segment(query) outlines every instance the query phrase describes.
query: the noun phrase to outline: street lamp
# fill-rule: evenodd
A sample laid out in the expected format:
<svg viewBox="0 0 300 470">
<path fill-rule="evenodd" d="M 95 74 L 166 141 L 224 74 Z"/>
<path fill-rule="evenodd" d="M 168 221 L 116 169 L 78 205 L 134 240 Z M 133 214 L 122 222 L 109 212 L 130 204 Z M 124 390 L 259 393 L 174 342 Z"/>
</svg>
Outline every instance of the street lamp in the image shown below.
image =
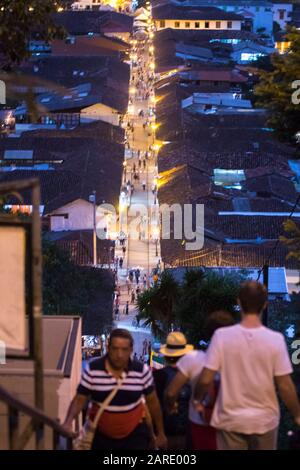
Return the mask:
<svg viewBox="0 0 300 470">
<path fill-rule="evenodd" d="M 93 203 L 93 264 L 95 268 L 97 265 L 97 244 L 96 225 L 96 191 L 94 190 L 92 195 L 89 196 L 89 201 Z"/>
</svg>

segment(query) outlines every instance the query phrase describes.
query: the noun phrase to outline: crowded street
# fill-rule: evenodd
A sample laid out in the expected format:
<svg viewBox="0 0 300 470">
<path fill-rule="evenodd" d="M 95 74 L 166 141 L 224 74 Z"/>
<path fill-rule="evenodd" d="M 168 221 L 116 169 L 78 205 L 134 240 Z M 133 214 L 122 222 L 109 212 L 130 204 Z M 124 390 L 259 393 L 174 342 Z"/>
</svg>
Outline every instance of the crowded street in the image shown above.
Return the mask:
<svg viewBox="0 0 300 470">
<path fill-rule="evenodd" d="M 120 200 L 120 235 L 116 248 L 116 254 L 118 273 L 118 285 L 121 295 L 116 297 L 114 308 L 114 320 L 116 326 L 129 329 L 133 334 L 135 342 L 135 351 L 138 357 L 144 352 L 143 344 L 145 340 L 151 341 L 150 329 L 137 324 L 136 316 L 138 312 L 135 304 L 138 293 L 152 284 L 154 270 L 160 268 L 159 221 L 159 207 L 157 195 L 157 155 L 158 145 L 155 139 L 155 98 L 154 89 L 155 73 L 154 50 L 152 42 L 153 32 L 148 20 L 149 28 L 143 30 L 137 29 L 131 42 L 130 80 L 128 110 L 123 123 L 126 137 Z M 126 302 L 129 302 L 128 314 L 126 314 Z M 130 279 L 133 274 L 133 280 Z"/>
</svg>

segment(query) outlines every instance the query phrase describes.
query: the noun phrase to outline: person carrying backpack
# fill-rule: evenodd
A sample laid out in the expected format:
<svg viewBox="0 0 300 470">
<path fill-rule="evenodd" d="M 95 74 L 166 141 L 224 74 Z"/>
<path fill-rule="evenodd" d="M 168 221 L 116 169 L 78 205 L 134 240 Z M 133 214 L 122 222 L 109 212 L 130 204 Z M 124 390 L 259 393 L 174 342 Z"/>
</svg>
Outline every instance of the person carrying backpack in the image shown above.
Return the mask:
<svg viewBox="0 0 300 470">
<path fill-rule="evenodd" d="M 188 412 L 189 402 L 191 395 L 191 389 L 189 384 L 184 385 L 178 395 L 176 411 L 171 414 L 168 413 L 164 404 L 164 395 L 167 388 L 177 373 L 176 362 L 186 354 L 193 350 L 193 346 L 188 344 L 184 335 L 178 331 L 174 331 L 168 335 L 166 344 L 160 347 L 160 351 L 165 357 L 166 366 L 153 372 L 154 381 L 158 397 L 163 413 L 164 426 L 168 441 L 168 450 L 182 450 L 186 449 L 186 433 L 188 426 Z"/>
<path fill-rule="evenodd" d="M 211 386 L 205 398 L 206 405 L 202 416 L 198 413 L 193 404 L 193 396 L 191 396 L 189 407 L 189 421 L 188 425 L 189 433 L 189 446 L 188 450 L 217 450 L 216 430 L 209 425 L 212 413 L 218 392 L 219 384 L 219 380 L 215 380 Z M 205 360 L 206 354 L 204 350 L 197 349 L 182 357 L 177 363 L 177 372 L 168 387 L 165 394 L 165 405 L 170 412 L 174 408 L 181 390 L 189 382 L 193 391 L 194 390 L 200 374 L 205 366 Z M 206 320 L 205 329 L 207 339 L 210 340 L 213 334 L 218 328 L 232 325 L 234 321 L 232 314 L 225 311 L 217 311 L 210 314 Z M 205 342 L 201 340 L 200 344 Z"/>
</svg>

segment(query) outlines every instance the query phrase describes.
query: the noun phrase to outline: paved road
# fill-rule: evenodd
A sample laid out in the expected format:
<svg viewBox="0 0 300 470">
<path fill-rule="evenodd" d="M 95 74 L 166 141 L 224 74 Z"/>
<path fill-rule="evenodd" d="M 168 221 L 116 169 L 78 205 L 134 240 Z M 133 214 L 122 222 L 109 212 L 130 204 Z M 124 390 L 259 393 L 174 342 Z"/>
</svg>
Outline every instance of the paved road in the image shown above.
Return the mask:
<svg viewBox="0 0 300 470">
<path fill-rule="evenodd" d="M 129 270 L 140 268 L 141 275 L 140 280 L 146 273 L 148 286 L 151 281 L 151 270 L 156 267 L 160 259 L 159 230 L 158 226 L 159 216 L 159 208 L 157 196 L 157 157 L 155 149 L 155 130 L 153 72 L 151 66 L 154 60 L 152 42 L 149 38 L 146 42 L 136 40 L 132 45 L 131 55 L 132 59 L 131 68 L 130 95 L 127 114 L 123 124 L 126 129 L 127 148 L 125 152 L 124 161 L 123 187 L 129 188 L 128 182 L 133 185 L 133 193 L 131 187 L 126 196 L 131 204 L 120 213 L 120 230 L 126 234 L 126 253 L 122 253 L 122 247 L 118 246 L 116 250 L 116 257 L 124 257 L 123 269 L 118 270 L 118 282 L 121 289 L 119 319 L 114 322 L 116 326 L 129 329 L 134 336 L 135 346 L 134 350 L 139 356 L 142 352 L 142 344 L 145 338 L 151 340 L 150 328 L 134 327 L 134 320 L 137 313 L 136 305 L 130 304 L 129 314 L 127 317 L 123 312 L 126 301 L 130 301 L 126 284 L 126 280 Z M 136 283 L 129 288 L 136 288 Z M 140 288 L 144 284 L 140 282 Z"/>
</svg>

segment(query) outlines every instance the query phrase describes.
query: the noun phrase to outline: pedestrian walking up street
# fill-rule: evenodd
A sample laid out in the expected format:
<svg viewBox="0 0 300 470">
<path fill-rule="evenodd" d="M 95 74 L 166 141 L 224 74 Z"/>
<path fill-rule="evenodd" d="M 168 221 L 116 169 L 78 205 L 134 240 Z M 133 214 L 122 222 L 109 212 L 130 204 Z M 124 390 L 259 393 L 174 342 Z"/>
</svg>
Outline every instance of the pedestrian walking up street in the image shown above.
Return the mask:
<svg viewBox="0 0 300 470">
<path fill-rule="evenodd" d="M 191 352 L 181 357 L 176 364 L 177 373 L 168 386 L 165 395 L 165 406 L 168 413 L 172 414 L 178 407 L 177 402 L 181 392 L 187 383 L 191 384 L 192 392 L 189 404 L 189 421 L 187 431 L 189 438 L 189 444 L 187 448 L 191 450 L 217 450 L 216 429 L 209 425 L 219 386 L 219 380 L 216 380 L 212 385 L 205 399 L 206 405 L 202 416 L 195 408 L 193 402 L 193 395 L 199 376 L 205 365 L 205 351 L 201 350 L 194 350 Z M 225 311 L 217 311 L 210 314 L 206 322 L 205 328 L 209 341 L 212 335 L 218 328 L 233 325 L 234 321 L 233 315 Z"/>
<path fill-rule="evenodd" d="M 151 371 L 147 365 L 131 359 L 134 344 L 131 334 L 126 329 L 114 329 L 111 334 L 108 341 L 108 351 L 106 355 L 86 361 L 80 384 L 77 389 L 77 393 L 71 403 L 63 426 L 68 431 L 72 431 L 72 425 L 74 420 L 89 402 L 87 415 L 92 419 L 99 409 L 99 404 L 107 402 L 100 418 L 96 424 L 96 430 L 91 450 L 148 450 L 150 445 L 150 438 L 154 438 L 156 448 L 167 449 L 167 440 L 164 432 L 162 414 L 154 385 Z M 149 421 L 149 414 L 154 425 L 156 434 L 154 436 L 150 434 Z"/>
<path fill-rule="evenodd" d="M 186 447 L 189 402 L 191 395 L 191 387 L 187 384 L 183 387 L 177 397 L 176 407 L 170 414 L 166 408 L 164 396 L 168 386 L 177 374 L 177 363 L 180 359 L 193 350 L 193 346 L 188 344 L 184 334 L 178 331 L 173 331 L 167 337 L 166 344 L 160 347 L 160 352 L 164 355 L 166 366 L 153 372 L 153 376 L 159 400 L 163 411 L 164 425 L 165 430 L 168 440 L 168 450 L 184 450 Z"/>
<path fill-rule="evenodd" d="M 236 325 L 218 329 L 214 334 L 208 350 L 204 368 L 197 383 L 195 393 L 195 405 L 198 411 L 204 413 L 203 400 L 217 373 L 220 373 L 220 388 L 210 424 L 217 429 L 217 446 L 219 450 L 276 450 L 278 429 L 280 417 L 279 406 L 276 393 L 276 387 L 280 397 L 292 415 L 296 424 L 300 427 L 300 406 L 295 387 L 291 378 L 293 370 L 284 337 L 281 333 L 269 329 L 262 325 L 261 315 L 267 303 L 267 291 L 265 286 L 255 281 L 247 281 L 241 288 L 239 294 L 239 303 L 242 310 L 242 322 Z"/>
</svg>

